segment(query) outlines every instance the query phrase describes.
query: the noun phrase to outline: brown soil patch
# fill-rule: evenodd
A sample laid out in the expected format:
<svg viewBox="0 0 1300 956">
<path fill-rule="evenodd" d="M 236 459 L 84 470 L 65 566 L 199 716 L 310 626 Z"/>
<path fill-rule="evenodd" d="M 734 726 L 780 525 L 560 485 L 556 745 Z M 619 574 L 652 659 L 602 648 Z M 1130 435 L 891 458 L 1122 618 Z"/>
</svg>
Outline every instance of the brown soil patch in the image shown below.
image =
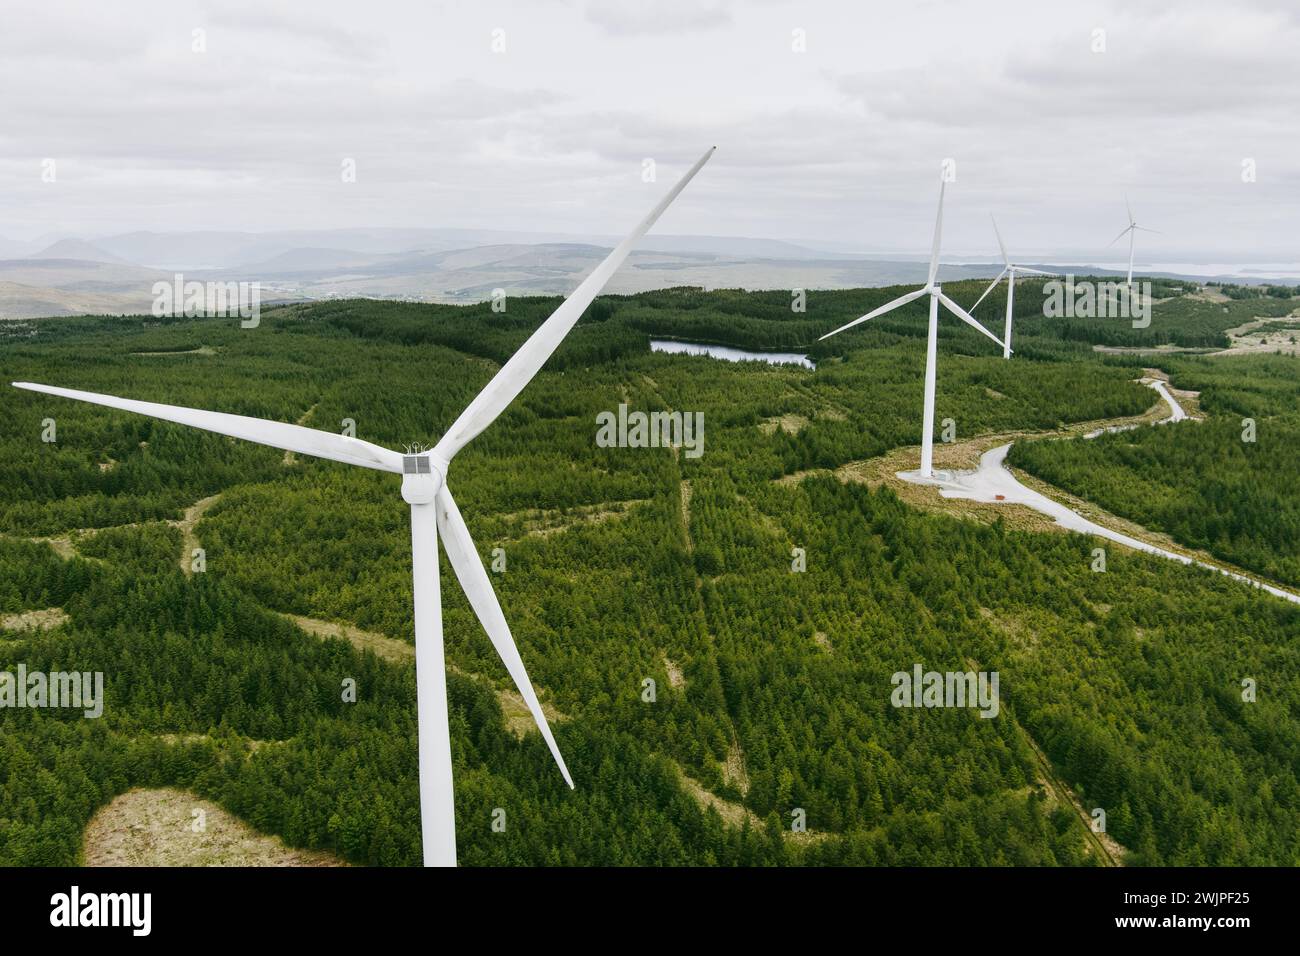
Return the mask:
<svg viewBox="0 0 1300 956">
<path fill-rule="evenodd" d="M 312 635 L 324 638 L 339 638 L 349 642 L 362 651 L 370 651 L 387 660 L 404 663 L 413 662 L 415 658 L 414 645 L 373 632 L 365 631 L 351 624 L 332 622 L 291 614 L 280 614 Z"/>
<path fill-rule="evenodd" d="M 161 789 L 135 789 L 122 794 L 96 813 L 86 828 L 83 840 L 83 860 L 85 866 L 341 866 L 347 864 L 326 852 L 290 849 L 277 837 L 263 835 L 216 804 L 179 789 Z M 203 832 L 194 832 L 195 810 L 203 811 Z"/>
<path fill-rule="evenodd" d="M 691 482 L 684 478 L 681 482 L 681 510 L 685 542 L 688 551 L 693 553 L 694 547 L 690 531 L 690 502 L 692 493 Z"/>
<path fill-rule="evenodd" d="M 47 631 L 60 626 L 69 620 L 69 616 L 60 608 L 47 608 L 24 611 L 0 616 L 0 629 L 12 631 Z"/>
<path fill-rule="evenodd" d="M 131 355 L 145 357 L 171 357 L 187 355 L 198 355 L 209 356 L 217 354 L 217 350 L 209 346 L 201 346 L 193 349 L 181 351 L 154 351 L 132 352 Z"/>
<path fill-rule="evenodd" d="M 809 421 L 806 417 L 795 414 L 786 414 L 766 419 L 757 426 L 764 435 L 773 435 L 778 429 L 792 435 L 796 434 L 808 425 Z"/>
<path fill-rule="evenodd" d="M 750 788 L 750 782 L 743 752 L 733 730 L 733 739 L 726 758 L 720 768 L 722 778 L 726 784 L 733 787 L 746 796 Z"/>
<path fill-rule="evenodd" d="M 69 535 L 63 535 L 54 537 L 32 538 L 33 542 L 48 544 L 62 559 L 67 560 L 76 556 L 76 550 Z"/>
<path fill-rule="evenodd" d="M 703 808 L 713 808 L 727 825 L 740 827 L 747 821 L 752 829 L 761 828 L 761 821 L 752 811 L 740 804 L 725 800 L 710 791 L 679 768 L 683 787 L 688 794 Z"/>
<path fill-rule="evenodd" d="M 519 739 L 523 739 L 526 734 L 539 731 L 531 713 L 521 694 L 512 689 L 495 689 L 495 693 L 502 708 L 506 729 Z M 542 699 L 539 692 L 539 701 L 544 715 L 549 723 L 553 724 L 566 720 L 567 716 L 560 712 L 552 705 Z"/>
<path fill-rule="evenodd" d="M 182 531 L 182 546 L 180 558 L 180 565 L 183 572 L 187 577 L 192 575 L 191 564 L 193 551 L 200 546 L 194 531 L 195 526 L 205 513 L 222 497 L 218 494 L 200 500 L 186 510 L 182 519 L 174 524 Z"/>
</svg>

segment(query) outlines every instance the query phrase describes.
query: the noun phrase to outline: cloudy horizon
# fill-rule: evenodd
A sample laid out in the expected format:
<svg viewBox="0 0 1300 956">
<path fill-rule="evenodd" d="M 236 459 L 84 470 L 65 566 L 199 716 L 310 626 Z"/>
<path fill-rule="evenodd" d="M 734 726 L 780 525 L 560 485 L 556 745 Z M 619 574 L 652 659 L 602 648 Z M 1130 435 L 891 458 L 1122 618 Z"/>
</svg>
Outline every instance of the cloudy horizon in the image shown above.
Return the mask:
<svg viewBox="0 0 1300 956">
<path fill-rule="evenodd" d="M 1231 13 L 1208 3 L 957 4 L 937 1 L 887 7 L 835 2 L 499 3 L 285 3 L 271 11 L 253 3 L 139 2 L 129 10 L 55 0 L 11 19 L 0 39 L 4 108 L 0 238 L 98 237 L 138 231 L 454 228 L 561 234 L 619 235 L 707 146 L 719 146 L 712 163 L 655 229 L 662 234 L 767 238 L 881 254 L 914 255 L 928 248 L 940 160 L 956 160 L 945 222 L 945 251 L 954 256 L 991 256 L 996 250 L 988 216 L 994 212 L 1008 244 L 1023 257 L 1094 250 L 1098 259 L 1125 223 L 1126 196 L 1138 221 L 1160 232 L 1142 235 L 1142 259 L 1158 262 L 1297 262 L 1300 257 L 1292 226 L 1300 206 L 1294 109 L 1300 93 L 1300 13 L 1268 0 L 1239 4 Z M 642 181 L 646 159 L 655 162 L 658 182 Z"/>
</svg>

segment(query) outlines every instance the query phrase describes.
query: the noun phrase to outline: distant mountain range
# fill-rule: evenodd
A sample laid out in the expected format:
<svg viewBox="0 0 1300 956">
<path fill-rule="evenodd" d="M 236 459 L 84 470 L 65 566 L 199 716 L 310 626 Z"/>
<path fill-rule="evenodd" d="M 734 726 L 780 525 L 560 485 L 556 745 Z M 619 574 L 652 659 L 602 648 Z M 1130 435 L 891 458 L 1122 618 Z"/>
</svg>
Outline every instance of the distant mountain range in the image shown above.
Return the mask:
<svg viewBox="0 0 1300 956">
<path fill-rule="evenodd" d="M 365 297 L 447 302 L 481 301 L 499 287 L 512 294 L 567 294 L 621 237 L 456 229 L 345 229 L 259 233 L 216 231 L 164 233 L 136 232 L 93 239 L 63 238 L 25 243 L 0 238 L 0 319 L 92 313 L 131 314 L 150 311 L 153 284 L 181 272 L 186 279 L 261 282 L 263 302 L 340 297 Z M 734 237 L 652 235 L 644 238 L 606 289 L 613 293 L 630 293 L 671 286 L 760 289 L 871 287 L 924 281 L 925 256 L 855 254 L 833 246 L 815 248 L 795 242 Z M 1000 262 L 945 264 L 941 279 L 988 278 L 1000 271 Z M 1080 255 L 1078 266 L 1046 266 L 1055 270 L 1097 275 L 1096 261 Z"/>
<path fill-rule="evenodd" d="M 90 240 L 67 238 L 36 244 L 0 239 L 0 257 L 71 258 L 93 261 L 115 261 L 165 270 L 249 270 L 265 263 L 305 269 L 326 268 L 351 259 L 422 252 L 441 252 L 482 246 L 509 245 L 580 244 L 611 247 L 623 237 L 611 234 L 572 234 L 470 229 L 374 229 L 301 230 L 260 233 L 224 231 L 201 231 L 168 233 L 136 232 L 107 236 Z M 853 257 L 853 252 L 809 247 L 788 241 L 731 237 L 650 235 L 637 246 L 643 250 L 673 253 L 702 253 L 753 258 L 803 259 Z"/>
<path fill-rule="evenodd" d="M 128 260 L 113 254 L 94 244 L 78 239 L 62 239 L 25 258 L 44 260 L 58 259 L 129 265 L 133 264 Z"/>
</svg>

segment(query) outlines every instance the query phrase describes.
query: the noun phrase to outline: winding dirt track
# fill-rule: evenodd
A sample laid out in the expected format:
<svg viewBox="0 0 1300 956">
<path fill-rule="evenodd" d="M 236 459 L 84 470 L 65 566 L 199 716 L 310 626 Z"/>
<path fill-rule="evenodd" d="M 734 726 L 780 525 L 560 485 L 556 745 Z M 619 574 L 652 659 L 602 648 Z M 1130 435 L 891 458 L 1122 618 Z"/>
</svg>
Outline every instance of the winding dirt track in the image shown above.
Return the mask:
<svg viewBox="0 0 1300 956">
<path fill-rule="evenodd" d="M 1069 530 L 1104 538 L 1133 549 L 1156 555 L 1185 564 L 1206 568 L 1251 585 L 1292 603 L 1300 604 L 1300 596 L 1242 573 L 1202 561 L 1146 542 L 1094 522 L 1066 506 L 1024 485 L 1004 463 L 1012 443 L 1008 442 L 986 452 L 981 457 L 978 469 L 973 472 L 936 473 L 935 484 L 944 498 L 966 499 L 989 504 L 1020 504 L 1053 518 L 1056 523 Z M 1156 424 L 1166 424 L 1188 420 L 1188 416 L 1161 380 L 1148 383 L 1159 392 L 1171 409 L 1171 416 Z"/>
</svg>

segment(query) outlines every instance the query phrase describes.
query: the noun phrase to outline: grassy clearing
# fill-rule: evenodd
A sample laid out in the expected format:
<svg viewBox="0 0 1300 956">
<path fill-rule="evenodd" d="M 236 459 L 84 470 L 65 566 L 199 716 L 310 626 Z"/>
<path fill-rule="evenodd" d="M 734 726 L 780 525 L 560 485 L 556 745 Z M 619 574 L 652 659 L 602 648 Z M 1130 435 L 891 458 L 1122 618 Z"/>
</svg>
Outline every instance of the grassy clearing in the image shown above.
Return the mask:
<svg viewBox="0 0 1300 956">
<path fill-rule="evenodd" d="M 85 830 L 82 856 L 85 867 L 204 866 L 318 867 L 346 865 L 336 857 L 323 852 L 287 848 L 278 838 L 262 834 L 213 803 L 181 789 L 134 789 L 119 796 L 95 814 Z"/>
</svg>

